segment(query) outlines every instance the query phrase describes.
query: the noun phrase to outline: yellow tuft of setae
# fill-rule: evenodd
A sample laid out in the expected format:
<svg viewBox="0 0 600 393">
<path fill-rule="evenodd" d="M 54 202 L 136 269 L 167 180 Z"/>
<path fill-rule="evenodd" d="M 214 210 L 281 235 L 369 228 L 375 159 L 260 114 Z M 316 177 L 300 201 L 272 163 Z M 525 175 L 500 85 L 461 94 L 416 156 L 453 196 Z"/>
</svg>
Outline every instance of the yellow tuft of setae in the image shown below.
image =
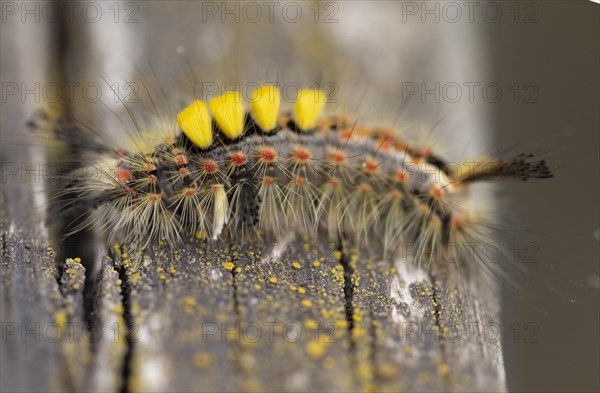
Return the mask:
<svg viewBox="0 0 600 393">
<path fill-rule="evenodd" d="M 207 148 L 212 145 L 213 137 L 211 119 L 207 109 L 207 104 L 201 100 L 196 100 L 178 114 L 177 118 L 177 122 L 179 126 L 192 143 L 201 148 Z"/>
<path fill-rule="evenodd" d="M 252 92 L 250 105 L 251 107 L 251 111 L 256 122 L 261 129 L 266 132 L 270 132 L 274 130 L 276 126 L 279 113 L 280 103 L 280 92 L 278 86 L 268 85 L 263 85 Z"/>
<path fill-rule="evenodd" d="M 317 120 L 324 108 L 326 96 L 323 91 L 315 89 L 300 89 L 294 105 L 294 112 L 296 121 L 298 126 L 301 130 L 306 131 L 315 128 L 317 124 Z"/>
<path fill-rule="evenodd" d="M 240 92 L 225 92 L 224 94 L 218 97 L 211 99 L 209 103 L 210 109 L 218 126 L 225 136 L 232 140 L 236 139 L 242 135 L 244 130 L 244 116 L 245 112 Z"/>
</svg>

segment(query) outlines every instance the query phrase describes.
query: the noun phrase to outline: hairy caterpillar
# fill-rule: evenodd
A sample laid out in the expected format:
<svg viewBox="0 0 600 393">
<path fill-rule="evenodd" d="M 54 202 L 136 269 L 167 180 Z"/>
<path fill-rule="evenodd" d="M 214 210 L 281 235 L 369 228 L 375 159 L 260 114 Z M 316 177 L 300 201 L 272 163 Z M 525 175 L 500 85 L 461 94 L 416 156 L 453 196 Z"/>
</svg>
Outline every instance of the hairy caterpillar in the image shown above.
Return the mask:
<svg viewBox="0 0 600 393">
<path fill-rule="evenodd" d="M 361 124 L 344 115 L 321 117 L 326 95 L 318 89 L 300 89 L 291 112 L 280 112 L 280 93 L 276 85 L 264 85 L 254 90 L 247 110 L 240 93 L 231 91 L 209 101 L 195 100 L 175 116 L 158 114 L 137 125 L 138 138 L 133 149 L 115 148 L 75 127 L 62 124 L 56 130 L 63 138 L 86 138 L 85 145 L 98 157 L 91 165 L 76 169 L 63 193 L 72 197 L 64 207 L 75 210 L 80 207 L 92 210 L 72 226 L 72 233 L 88 228 L 97 228 L 108 232 L 109 240 L 141 245 L 160 241 L 172 246 L 192 236 L 216 239 L 226 230 L 233 235 L 269 236 L 281 240 L 292 235 L 315 236 L 323 230 L 333 241 L 350 236 L 392 251 L 402 242 L 413 242 L 420 263 L 430 249 L 461 243 L 478 235 L 477 218 L 470 215 L 467 205 L 469 183 L 507 178 L 520 181 L 553 177 L 544 161 L 531 154 L 520 154 L 509 159 L 485 158 L 459 164 L 447 162 L 425 147 L 414 146 L 397 137 L 393 131 Z"/>
</svg>

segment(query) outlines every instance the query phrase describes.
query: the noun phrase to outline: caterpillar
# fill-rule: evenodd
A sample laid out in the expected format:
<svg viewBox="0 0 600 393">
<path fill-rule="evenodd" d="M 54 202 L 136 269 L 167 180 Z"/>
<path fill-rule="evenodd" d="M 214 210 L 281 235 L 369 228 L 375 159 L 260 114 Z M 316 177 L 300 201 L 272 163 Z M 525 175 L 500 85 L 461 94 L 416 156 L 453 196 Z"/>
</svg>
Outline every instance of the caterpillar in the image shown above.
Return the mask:
<svg viewBox="0 0 600 393">
<path fill-rule="evenodd" d="M 92 163 L 74 170 L 62 193 L 69 196 L 65 209 L 87 208 L 90 212 L 72 225 L 70 233 L 92 228 L 107 232 L 109 240 L 145 246 L 151 242 L 161 242 L 172 247 L 192 237 L 216 239 L 223 235 L 269 237 L 282 240 L 291 236 L 318 236 L 323 232 L 333 241 L 350 236 L 393 252 L 401 243 L 412 242 L 421 261 L 432 248 L 459 245 L 477 236 L 479 222 L 469 211 L 469 189 L 472 183 L 509 179 L 520 181 L 552 178 L 548 165 L 534 154 L 519 154 L 508 159 L 487 157 L 457 164 L 446 161 L 428 148 L 409 144 L 390 129 L 363 124 L 344 114 L 323 116 L 326 97 L 323 91 L 316 89 L 300 89 L 291 111 L 281 111 L 281 93 L 276 85 L 263 85 L 254 90 L 246 104 L 239 92 L 229 91 L 208 101 L 194 100 L 176 115 L 147 116 L 142 124 L 136 123 L 138 137 L 133 149 L 116 148 L 74 126 L 63 123 L 55 127 L 63 138 L 87 138 L 83 144 L 98 157 Z"/>
</svg>

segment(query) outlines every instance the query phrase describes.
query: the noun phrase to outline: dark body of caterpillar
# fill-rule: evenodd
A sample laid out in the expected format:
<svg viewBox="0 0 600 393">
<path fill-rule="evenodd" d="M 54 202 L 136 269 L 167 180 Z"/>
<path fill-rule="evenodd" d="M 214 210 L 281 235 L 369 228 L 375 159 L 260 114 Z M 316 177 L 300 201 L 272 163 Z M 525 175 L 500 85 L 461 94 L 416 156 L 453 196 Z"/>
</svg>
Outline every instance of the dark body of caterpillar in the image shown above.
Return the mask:
<svg viewBox="0 0 600 393">
<path fill-rule="evenodd" d="M 392 131 L 362 125 L 342 116 L 319 118 L 321 94 L 317 91 L 305 90 L 307 99 L 298 100 L 294 113 L 278 114 L 278 96 L 260 98 L 250 113 L 244 110 L 237 93 L 226 93 L 223 100 L 213 99 L 210 103 L 214 118 L 209 118 L 206 102 L 195 101 L 177 116 L 177 127 L 154 143 L 132 149 L 106 149 L 95 162 L 93 176 L 76 169 L 74 181 L 63 192 L 73 198 L 68 204 L 92 207 L 91 211 L 72 227 L 72 232 L 92 227 L 107 231 L 111 240 L 144 245 L 151 241 L 163 241 L 171 246 L 189 236 L 218 238 L 226 229 L 231 235 L 250 233 L 254 236 L 269 236 L 281 240 L 299 235 L 316 237 L 325 230 L 333 242 L 352 235 L 392 250 L 407 242 L 414 244 L 420 256 L 428 250 L 470 237 L 476 224 L 467 207 L 469 183 L 509 177 L 521 181 L 533 178 L 544 179 L 552 176 L 544 161 L 537 161 L 534 155 L 521 154 L 507 160 L 487 158 L 460 164 L 446 162 L 428 149 L 410 145 L 397 137 Z M 97 153 L 102 144 L 90 137 L 92 150 Z M 271 85 L 258 89 L 269 94 L 277 90 Z M 72 134 L 74 127 L 61 127 Z"/>
<path fill-rule="evenodd" d="M 451 165 L 433 156 L 427 151 L 409 147 L 382 131 L 348 125 L 346 121 L 334 118 L 321 121 L 318 128 L 310 132 L 301 131 L 284 115 L 283 126 L 271 133 L 261 133 L 252 122 L 249 129 L 255 129 L 233 142 L 223 138 L 210 149 L 199 149 L 182 133 L 170 144 L 158 144 L 152 152 L 120 152 L 115 168 L 105 170 L 112 183 L 101 192 L 88 192 L 85 182 L 79 184 L 80 195 L 96 208 L 115 240 L 142 243 L 151 240 L 162 240 L 172 244 L 188 234 L 205 233 L 216 239 L 226 227 L 230 233 L 249 232 L 274 235 L 277 239 L 292 234 L 316 234 L 319 228 L 325 228 L 333 239 L 341 235 L 380 238 L 384 246 L 392 247 L 401 240 L 418 243 L 434 243 L 444 246 L 452 237 L 452 233 L 469 224 L 468 213 L 462 210 L 468 182 L 508 177 L 524 180 L 530 177 L 546 178 L 551 176 L 543 161 L 531 162 L 532 156 L 520 155 L 508 161 L 491 160 L 468 166 Z M 88 223 L 97 222 L 100 218 L 96 215 Z"/>
</svg>

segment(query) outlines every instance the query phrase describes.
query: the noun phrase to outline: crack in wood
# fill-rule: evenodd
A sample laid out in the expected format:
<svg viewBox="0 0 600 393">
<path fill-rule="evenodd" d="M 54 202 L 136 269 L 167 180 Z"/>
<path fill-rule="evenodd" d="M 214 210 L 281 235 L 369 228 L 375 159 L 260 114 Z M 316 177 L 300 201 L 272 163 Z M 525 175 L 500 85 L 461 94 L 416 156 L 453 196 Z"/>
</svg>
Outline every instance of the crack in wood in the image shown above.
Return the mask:
<svg viewBox="0 0 600 393">
<path fill-rule="evenodd" d="M 235 267 L 230 272 L 232 279 L 232 291 L 233 307 L 235 314 L 235 321 L 234 325 L 236 328 L 241 327 L 244 320 L 240 300 L 238 291 L 239 291 Z M 240 360 L 243 354 L 247 352 L 243 345 L 242 345 L 236 341 L 236 345 L 233 345 L 234 351 L 238 352 L 238 356 L 233 356 L 234 366 L 238 373 L 239 373 L 247 376 L 247 372 L 241 364 Z M 237 266 L 238 258 L 232 258 L 232 263 Z"/>
<path fill-rule="evenodd" d="M 341 237 L 335 250 L 340 253 L 340 260 L 339 262 L 343 269 L 344 273 L 343 275 L 344 279 L 343 287 L 344 293 L 346 319 L 348 324 L 348 329 L 351 338 L 351 333 L 354 327 L 354 307 L 353 303 L 355 286 L 353 279 L 354 273 L 355 273 L 347 254 L 344 250 Z M 354 344 L 351 339 L 351 348 Z"/>
<path fill-rule="evenodd" d="M 343 269 L 343 277 L 344 307 L 347 324 L 347 329 L 349 344 L 350 363 L 353 370 L 352 379 L 357 383 L 359 382 L 357 378 L 358 372 L 359 362 L 356 355 L 356 348 L 357 344 L 354 336 L 353 335 L 353 330 L 355 325 L 354 320 L 354 300 L 355 282 L 354 280 L 355 270 L 348 255 L 344 250 L 342 236 L 340 236 L 335 250 L 340 253 L 339 263 Z"/>
<path fill-rule="evenodd" d="M 115 263 L 115 269 L 117 272 L 121 283 L 120 287 L 121 291 L 123 310 L 123 316 L 127 330 L 125 338 L 126 345 L 126 349 L 123 361 L 122 370 L 122 382 L 120 388 L 120 393 L 129 393 L 129 384 L 132 372 L 132 362 L 134 350 L 134 340 L 132 333 L 134 331 L 134 320 L 131 308 L 131 293 L 132 285 L 129 281 L 125 266 L 119 256 L 119 263 Z"/>
<path fill-rule="evenodd" d="M 369 336 L 370 340 L 369 353 L 369 362 L 370 366 L 373 371 L 377 370 L 377 359 L 376 355 L 377 351 L 377 345 L 376 341 L 377 337 L 375 318 L 372 305 L 369 303 Z M 372 372 L 372 383 L 377 387 L 378 378 L 376 372 Z"/>
<path fill-rule="evenodd" d="M 428 274 L 432 287 L 432 299 L 434 315 L 434 322 L 437 332 L 443 332 L 443 326 L 441 321 L 442 317 L 442 312 L 441 295 L 440 290 L 436 284 L 436 280 L 435 276 L 430 271 Z M 443 340 L 440 340 L 439 344 L 441 360 L 446 364 L 450 364 L 447 347 Z M 445 387 L 448 392 L 454 391 L 452 379 L 451 379 L 449 374 L 445 374 L 441 376 Z"/>
</svg>

